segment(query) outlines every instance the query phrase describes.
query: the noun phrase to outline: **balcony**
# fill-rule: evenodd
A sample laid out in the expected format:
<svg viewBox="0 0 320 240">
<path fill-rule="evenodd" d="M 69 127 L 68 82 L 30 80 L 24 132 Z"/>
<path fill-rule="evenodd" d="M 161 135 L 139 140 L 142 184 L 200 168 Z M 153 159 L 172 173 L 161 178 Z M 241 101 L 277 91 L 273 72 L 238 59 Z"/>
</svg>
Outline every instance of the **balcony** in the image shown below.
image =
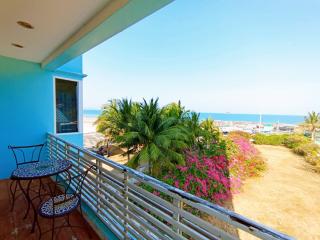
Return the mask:
<svg viewBox="0 0 320 240">
<path fill-rule="evenodd" d="M 30 233 L 32 220 L 31 213 L 28 215 L 27 219 L 23 219 L 25 213 L 26 203 L 22 197 L 17 198 L 14 210 L 10 212 L 11 200 L 9 197 L 9 188 L 10 180 L 2 180 L 0 183 L 0 223 L 1 227 L 0 232 L 0 239 L 4 240 L 23 239 L 38 239 L 38 232 Z M 88 232 L 89 230 L 81 229 L 73 228 L 75 229 L 68 228 L 64 228 L 58 235 L 57 239 L 64 240 L 74 239 L 83 240 L 88 239 L 89 234 L 92 240 L 98 240 L 99 238 L 95 232 L 90 228 L 90 235 Z M 70 222 L 75 225 L 83 225 L 83 220 L 78 212 L 70 215 Z M 40 218 L 40 224 L 43 231 L 49 230 L 51 227 L 51 220 Z M 63 225 L 63 218 L 57 218 L 56 223 L 58 225 Z M 45 234 L 42 239 L 50 239 L 50 234 Z"/>
<path fill-rule="evenodd" d="M 90 172 L 83 186 L 83 199 L 87 220 L 101 238 L 136 239 L 238 239 L 238 231 L 244 231 L 251 235 L 261 239 L 294 239 L 290 237 L 244 217 L 231 211 L 202 199 L 166 184 L 142 173 L 114 162 L 92 152 L 76 146 L 52 134 L 47 135 L 47 156 L 52 159 L 67 159 L 73 162 L 72 175 L 93 164 L 97 165 L 97 169 Z M 20 219 L 17 214 L 10 218 L 19 223 Z M 160 193 L 156 195 L 145 189 L 152 189 Z M 11 223 L 10 227 L 17 228 L 17 226 Z M 61 174 L 61 178 L 65 178 L 65 174 Z M 1 183 L 2 189 L 6 183 Z M 5 229 L 1 229 L 2 235 Z"/>
</svg>

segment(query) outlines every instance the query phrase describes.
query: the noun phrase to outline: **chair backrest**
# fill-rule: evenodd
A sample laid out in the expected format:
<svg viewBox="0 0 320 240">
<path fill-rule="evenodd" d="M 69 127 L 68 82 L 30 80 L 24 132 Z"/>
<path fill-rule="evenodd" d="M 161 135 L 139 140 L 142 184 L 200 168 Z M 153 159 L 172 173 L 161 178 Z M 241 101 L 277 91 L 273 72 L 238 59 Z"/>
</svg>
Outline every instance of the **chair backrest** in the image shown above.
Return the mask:
<svg viewBox="0 0 320 240">
<path fill-rule="evenodd" d="M 69 182 L 68 186 L 66 190 L 66 194 L 68 191 L 69 190 L 71 190 L 73 194 L 80 196 L 82 191 L 82 187 L 85 180 L 87 176 L 87 175 L 91 170 L 96 169 L 96 166 L 94 165 L 92 165 L 77 175 L 72 177 L 71 178 Z M 71 184 L 72 186 L 72 191 L 70 188 Z"/>
<path fill-rule="evenodd" d="M 9 144 L 8 149 L 12 150 L 13 154 L 14 157 L 16 162 L 16 166 L 18 167 L 21 165 L 30 163 L 39 162 L 42 151 L 45 144 L 41 144 L 25 146 L 14 146 L 10 145 Z"/>
</svg>

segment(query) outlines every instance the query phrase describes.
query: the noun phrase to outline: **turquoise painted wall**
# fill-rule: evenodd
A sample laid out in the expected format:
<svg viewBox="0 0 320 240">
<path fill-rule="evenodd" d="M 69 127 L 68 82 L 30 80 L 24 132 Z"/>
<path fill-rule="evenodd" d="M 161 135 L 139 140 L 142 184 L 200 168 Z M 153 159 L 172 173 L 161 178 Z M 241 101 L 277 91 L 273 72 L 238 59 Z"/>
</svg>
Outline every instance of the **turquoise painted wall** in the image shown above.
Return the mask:
<svg viewBox="0 0 320 240">
<path fill-rule="evenodd" d="M 82 56 L 80 56 L 70 61 L 64 65 L 58 68 L 57 70 L 59 71 L 63 71 L 73 73 L 81 74 L 83 73 Z"/>
<path fill-rule="evenodd" d="M 62 68 L 63 71 L 54 72 L 42 69 L 39 64 L 0 56 L 0 179 L 8 178 L 15 167 L 15 162 L 11 153 L 6 146 L 10 145 L 30 145 L 44 142 L 47 132 L 53 132 L 54 127 L 53 76 L 72 78 L 82 80 L 82 61 L 81 57 L 76 59 Z M 82 146 L 83 142 L 83 134 L 62 134 L 61 137 L 75 144 Z M 67 74 L 65 71 L 71 71 Z"/>
</svg>

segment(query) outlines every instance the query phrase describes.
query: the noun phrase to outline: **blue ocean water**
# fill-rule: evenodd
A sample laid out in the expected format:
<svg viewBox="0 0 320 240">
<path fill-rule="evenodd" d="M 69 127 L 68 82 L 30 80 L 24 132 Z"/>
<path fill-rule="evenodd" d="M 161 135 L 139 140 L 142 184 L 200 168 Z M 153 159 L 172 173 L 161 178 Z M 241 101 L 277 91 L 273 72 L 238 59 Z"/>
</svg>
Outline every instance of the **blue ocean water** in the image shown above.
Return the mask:
<svg viewBox="0 0 320 240">
<path fill-rule="evenodd" d="M 201 120 L 205 119 L 209 117 L 213 119 L 213 120 L 232 121 L 238 121 L 259 122 L 260 120 L 260 115 L 258 114 L 243 114 L 223 113 L 200 113 L 200 118 Z M 294 124 L 298 124 L 304 121 L 304 116 L 296 115 L 272 115 L 268 114 L 266 115 L 262 115 L 262 122 L 265 123 L 275 123 Z M 84 109 L 84 116 L 91 117 L 97 117 L 101 112 L 101 110 L 88 109 Z"/>
</svg>

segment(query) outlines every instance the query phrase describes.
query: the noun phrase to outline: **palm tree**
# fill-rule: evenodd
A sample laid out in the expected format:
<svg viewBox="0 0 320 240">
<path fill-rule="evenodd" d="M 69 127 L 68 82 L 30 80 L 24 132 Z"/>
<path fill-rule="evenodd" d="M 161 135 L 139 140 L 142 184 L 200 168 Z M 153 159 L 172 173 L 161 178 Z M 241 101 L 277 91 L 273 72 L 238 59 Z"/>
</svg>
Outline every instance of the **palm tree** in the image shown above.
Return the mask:
<svg viewBox="0 0 320 240">
<path fill-rule="evenodd" d="M 207 149 L 210 145 L 215 144 L 217 143 L 220 137 L 220 131 L 218 127 L 215 124 L 214 120 L 210 119 L 212 118 L 208 118 L 206 119 L 200 123 L 201 133 L 201 137 L 199 140 L 199 145 L 200 149 L 206 148 Z"/>
<path fill-rule="evenodd" d="M 201 122 L 200 125 L 201 128 L 213 136 L 213 137 L 218 138 L 220 133 L 219 129 L 216 125 L 214 121 L 214 120 L 210 119 L 212 118 L 207 118 L 207 119 Z"/>
<path fill-rule="evenodd" d="M 308 129 L 311 133 L 311 138 L 313 142 L 315 139 L 315 135 L 316 131 L 320 126 L 320 114 L 313 111 L 311 112 L 309 112 L 307 117 L 305 117 L 305 121 L 302 125 Z"/>
<path fill-rule="evenodd" d="M 126 99 L 116 100 L 116 105 L 113 106 L 113 109 L 115 113 L 116 113 L 114 118 L 110 120 L 112 120 L 120 130 L 119 135 L 115 136 L 115 140 L 119 143 L 121 147 L 125 147 L 127 150 L 126 155 L 127 153 L 128 162 L 130 159 L 130 154 L 134 151 L 138 144 L 138 143 L 133 141 L 129 141 L 123 142 L 119 137 L 123 135 L 128 132 L 130 132 L 133 124 L 133 122 L 136 117 L 136 115 L 139 111 L 139 104 L 130 100 Z"/>
<path fill-rule="evenodd" d="M 158 175 L 163 168 L 172 168 L 176 164 L 184 164 L 184 155 L 182 154 L 182 150 L 187 147 L 188 133 L 184 126 L 178 124 L 176 118 L 164 116 L 164 110 L 159 108 L 158 104 L 158 100 L 151 99 L 149 103 L 144 99 L 140 106 L 140 111 L 135 116 L 132 122 L 130 129 L 117 139 L 125 144 L 131 145 L 132 144 L 136 144 L 141 146 L 141 150 L 129 161 L 129 166 L 136 167 L 142 163 L 148 163 L 148 170 L 150 175 Z"/>
<path fill-rule="evenodd" d="M 196 147 L 197 143 L 198 140 L 201 135 L 202 129 L 201 131 L 200 124 L 200 114 L 195 112 L 188 112 L 188 116 L 186 120 L 184 121 L 184 125 L 186 126 L 188 130 L 190 135 L 189 142 L 189 146 L 192 148 Z"/>
<path fill-rule="evenodd" d="M 118 141 L 118 137 L 126 132 L 130 131 L 130 128 L 132 124 L 132 120 L 137 112 L 138 112 L 139 108 L 138 104 L 127 99 L 114 99 L 109 101 L 109 104 L 105 105 L 101 114 L 95 123 L 97 124 L 97 131 L 103 133 L 107 140 L 107 144 L 108 146 L 110 141 Z M 128 157 L 128 161 L 129 161 L 132 150 L 131 148 L 134 146 L 134 143 L 130 144 L 128 143 L 124 143 L 120 142 L 122 147 L 126 147 L 127 151 L 126 153 Z"/>
<path fill-rule="evenodd" d="M 185 121 L 188 117 L 189 111 L 187 111 L 184 109 L 186 108 L 181 105 L 181 101 L 177 101 L 179 102 L 177 103 L 174 102 L 167 105 L 163 108 L 163 113 L 165 117 L 171 117 L 175 118 L 181 123 Z"/>
<path fill-rule="evenodd" d="M 105 141 L 107 149 L 107 156 L 109 156 L 109 146 L 111 142 L 115 140 L 115 136 L 119 135 L 120 131 L 119 127 L 114 123 L 116 122 L 112 120 L 116 118 L 116 111 L 115 113 L 114 109 L 116 106 L 116 100 L 110 100 L 109 103 L 103 106 L 103 110 L 95 122 L 96 126 L 96 131 L 102 133 L 105 137 Z"/>
</svg>

